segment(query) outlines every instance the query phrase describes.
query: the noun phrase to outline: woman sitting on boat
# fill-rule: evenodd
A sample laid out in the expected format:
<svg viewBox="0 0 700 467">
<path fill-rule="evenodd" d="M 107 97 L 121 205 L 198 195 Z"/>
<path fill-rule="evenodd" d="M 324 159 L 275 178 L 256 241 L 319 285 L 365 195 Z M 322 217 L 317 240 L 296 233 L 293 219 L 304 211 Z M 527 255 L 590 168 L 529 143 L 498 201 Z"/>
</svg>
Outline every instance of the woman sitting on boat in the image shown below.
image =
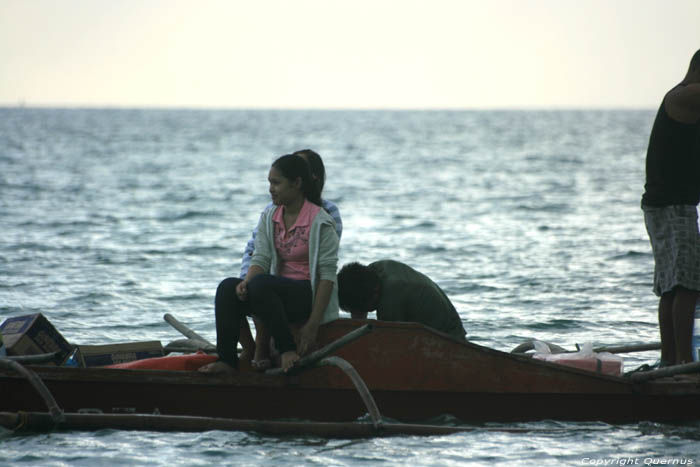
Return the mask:
<svg viewBox="0 0 700 467">
<path fill-rule="evenodd" d="M 243 350 L 239 358 L 244 362 L 250 361 L 251 367 L 259 371 L 264 371 L 272 366 L 271 351 L 269 334 L 260 321 L 254 319 L 256 332 L 254 340 L 247 319 L 241 320 L 240 341 Z M 306 161 L 309 166 L 313 183 L 317 185 L 317 189 L 321 197 L 325 183 L 325 167 L 321 155 L 310 149 L 304 149 L 292 153 Z M 251 237 L 246 244 L 241 262 L 240 278 L 244 280 L 247 275 L 255 249 L 255 241 L 258 230 L 257 225 L 252 233 Z M 335 220 L 335 228 L 339 241 L 342 235 L 342 220 L 337 205 L 330 201 L 322 198 L 322 208 Z M 270 202 L 261 213 L 261 219 L 267 210 L 275 208 L 274 202 Z"/>
<path fill-rule="evenodd" d="M 260 220 L 250 267 L 245 279 L 227 278 L 218 285 L 215 302 L 218 361 L 202 368 L 202 372 L 228 372 L 238 368 L 237 347 L 242 319 L 248 314 L 260 320 L 273 338 L 281 356 L 281 366 L 286 372 L 303 355 L 309 352 L 315 344 L 319 325 L 338 318 L 336 278 L 338 243 L 334 220 L 321 206 L 320 191 L 312 179 L 308 165 L 300 156 L 291 154 L 280 157 L 273 163 L 268 176 L 272 200 L 276 207 L 265 211 Z M 297 347 L 289 324 L 300 324 Z"/>
</svg>

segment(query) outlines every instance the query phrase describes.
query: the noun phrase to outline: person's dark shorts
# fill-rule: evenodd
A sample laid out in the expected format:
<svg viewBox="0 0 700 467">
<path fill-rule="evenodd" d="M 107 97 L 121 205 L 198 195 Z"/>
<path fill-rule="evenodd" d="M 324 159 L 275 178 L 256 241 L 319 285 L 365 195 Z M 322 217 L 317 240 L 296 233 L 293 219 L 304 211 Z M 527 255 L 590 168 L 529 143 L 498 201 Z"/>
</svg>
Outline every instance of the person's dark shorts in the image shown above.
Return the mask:
<svg viewBox="0 0 700 467">
<path fill-rule="evenodd" d="M 658 296 L 671 291 L 675 286 L 682 286 L 691 290 L 700 291 L 700 234 L 698 228 L 698 216 L 696 207 L 689 205 L 676 205 L 678 206 L 656 207 L 643 206 L 646 227 L 651 243 L 655 264 L 653 292 Z"/>
</svg>

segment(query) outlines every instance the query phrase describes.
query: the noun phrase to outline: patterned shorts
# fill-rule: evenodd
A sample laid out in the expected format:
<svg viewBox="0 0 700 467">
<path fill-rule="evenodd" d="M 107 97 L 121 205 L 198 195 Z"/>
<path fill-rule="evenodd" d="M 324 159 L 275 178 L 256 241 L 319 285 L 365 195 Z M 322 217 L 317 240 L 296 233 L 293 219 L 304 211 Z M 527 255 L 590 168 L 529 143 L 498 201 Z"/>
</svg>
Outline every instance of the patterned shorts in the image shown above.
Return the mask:
<svg viewBox="0 0 700 467">
<path fill-rule="evenodd" d="M 666 206 L 662 208 L 643 206 L 646 227 L 650 240 L 655 261 L 654 282 L 653 291 L 658 296 L 671 291 L 675 287 L 679 285 L 692 290 L 700 291 L 700 234 L 698 228 L 698 216 L 696 207 L 688 205 Z"/>
</svg>

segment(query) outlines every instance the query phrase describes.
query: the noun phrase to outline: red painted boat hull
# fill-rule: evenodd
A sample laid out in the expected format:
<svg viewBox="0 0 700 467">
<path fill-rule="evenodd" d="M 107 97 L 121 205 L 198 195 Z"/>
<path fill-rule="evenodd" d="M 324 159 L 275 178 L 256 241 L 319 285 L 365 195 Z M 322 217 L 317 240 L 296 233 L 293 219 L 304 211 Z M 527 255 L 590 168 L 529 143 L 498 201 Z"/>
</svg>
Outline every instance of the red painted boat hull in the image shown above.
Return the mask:
<svg viewBox="0 0 700 467">
<path fill-rule="evenodd" d="M 427 420 L 445 415 L 453 416 L 464 422 L 511 422 L 549 419 L 558 420 L 629 422 L 644 420 L 667 421 L 700 420 L 700 380 L 666 378 L 652 382 L 635 383 L 626 378 L 603 375 L 498 351 L 455 339 L 417 324 L 373 322 L 373 331 L 340 349 L 335 354 L 350 362 L 363 378 L 383 416 L 405 422 Z M 367 414 L 367 409 L 349 379 L 341 370 L 331 367 L 312 368 L 292 376 L 271 376 L 243 370 L 232 376 L 203 375 L 197 372 L 32 366 L 32 370 L 43 380 L 62 409 L 67 412 L 131 413 L 198 416 L 264 420 L 297 419 L 334 422 L 355 420 Z M 45 411 L 46 405 L 25 379 L 7 370 L 0 370 L 0 412 Z M 321 344 L 329 343 L 367 322 L 363 320 L 339 320 L 322 327 L 318 338 Z"/>
</svg>

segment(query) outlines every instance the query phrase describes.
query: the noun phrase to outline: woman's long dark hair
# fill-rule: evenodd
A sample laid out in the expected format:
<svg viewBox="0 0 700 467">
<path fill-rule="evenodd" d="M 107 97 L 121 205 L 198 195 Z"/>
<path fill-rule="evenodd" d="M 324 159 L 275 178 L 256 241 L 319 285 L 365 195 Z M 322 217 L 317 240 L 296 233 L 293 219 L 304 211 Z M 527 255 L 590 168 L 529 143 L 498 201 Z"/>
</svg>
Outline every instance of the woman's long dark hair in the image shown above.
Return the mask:
<svg viewBox="0 0 700 467">
<path fill-rule="evenodd" d="M 301 149 L 303 150 L 296 151 L 292 154 L 305 158 L 309 166 L 312 177 L 312 181 L 316 184 L 320 196 L 322 197 L 322 192 L 324 187 L 326 175 L 325 172 L 325 167 L 319 154 L 310 149 Z"/>
<path fill-rule="evenodd" d="M 271 166 L 279 171 L 284 177 L 293 182 L 299 177 L 302 183 L 301 190 L 307 200 L 321 207 L 321 193 L 318 184 L 314 182 L 309 166 L 304 159 L 297 155 L 291 154 L 280 156 Z"/>
</svg>

